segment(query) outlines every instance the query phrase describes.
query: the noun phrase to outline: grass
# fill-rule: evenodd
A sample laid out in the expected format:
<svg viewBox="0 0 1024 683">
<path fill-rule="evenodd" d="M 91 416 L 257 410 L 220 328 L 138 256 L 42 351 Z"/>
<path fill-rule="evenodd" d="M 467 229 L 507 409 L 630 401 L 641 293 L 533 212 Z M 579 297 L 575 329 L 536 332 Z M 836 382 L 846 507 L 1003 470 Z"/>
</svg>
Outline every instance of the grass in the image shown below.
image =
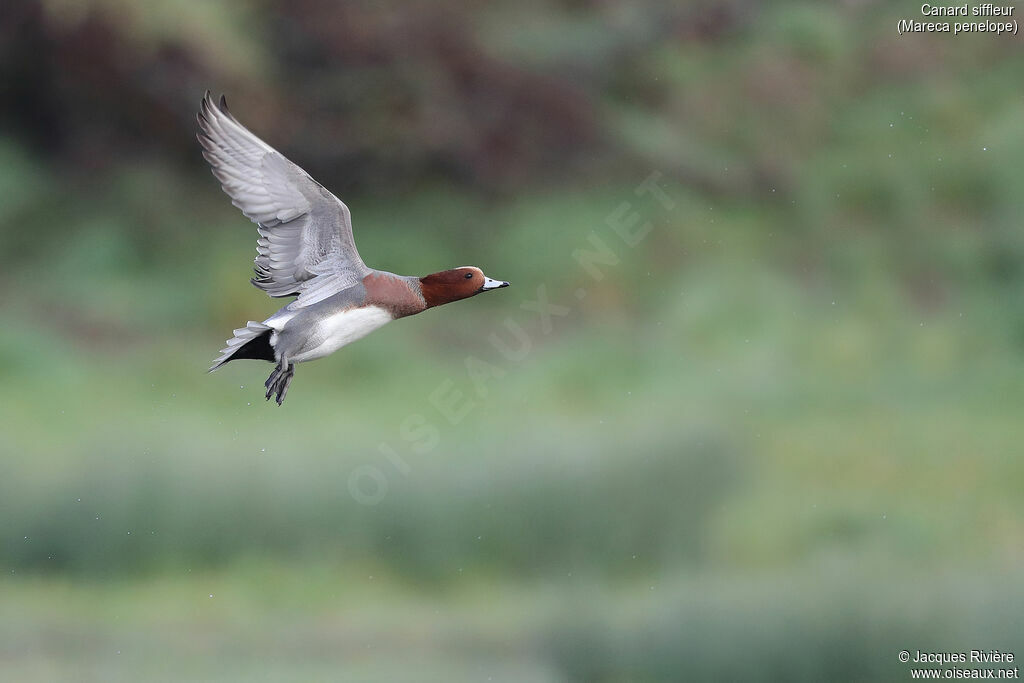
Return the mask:
<svg viewBox="0 0 1024 683">
<path fill-rule="evenodd" d="M 219 571 L 191 571 L 118 583 L 17 579 L 3 582 L 0 593 L 5 610 L 0 626 L 4 671 L 20 680 L 167 681 L 199 678 L 218 681 L 269 680 L 580 681 L 656 680 L 726 678 L 760 681 L 893 680 L 909 675 L 895 657 L 899 649 L 958 650 L 975 646 L 1012 651 L 1019 639 L 1019 576 L 1013 572 L 921 574 L 889 571 L 884 565 L 832 556 L 779 572 L 673 575 L 648 580 L 607 584 L 566 576 L 531 582 L 495 582 L 467 576 L 449 588 L 426 590 L 391 576 L 336 564 L 306 564 L 300 571 L 291 563 L 239 562 Z"/>
<path fill-rule="evenodd" d="M 28 30 L 9 80 L 40 90 L 14 104 L 11 124 L 30 117 L 24 103 L 56 113 L 0 136 L 0 252 L 0 416 L 0 668 L 6 681 L 371 680 L 463 681 L 907 680 L 898 650 L 1016 649 L 1021 641 L 1022 442 L 1024 398 L 1024 233 L 1020 230 L 1024 137 L 1016 44 L 993 36 L 895 36 L 896 9 L 780 3 L 654 14 L 655 7 L 545 7 L 466 13 L 482 51 L 509 61 L 493 75 L 442 25 L 400 46 L 383 14 L 354 45 L 263 16 L 192 8 L 162 27 L 123 11 L 112 24 L 61 22 L 68 55 L 96 55 L 96 83 L 135 46 L 130 58 L 146 87 L 119 77 L 117 97 L 99 87 L 80 98 L 76 72 L 39 59 Z M 249 104 L 243 118 L 296 160 L 336 171 L 314 174 L 349 203 L 364 260 L 388 271 L 419 274 L 472 262 L 514 287 L 394 324 L 316 364 L 301 367 L 284 408 L 262 402 L 266 364 L 234 363 L 212 376 L 203 372 L 231 329 L 279 307 L 248 285 L 255 230 L 228 204 L 193 151 L 192 130 L 169 113 L 198 80 L 213 80 Z M 515 105 L 491 142 L 494 81 L 523 92 L 539 66 L 545 87 Z M 631 248 L 608 225 L 624 201 L 653 229 Z M 597 237 L 620 259 L 593 279 L 572 255 Z M 579 124 L 536 119 L 549 89 L 586 114 Z M 635 190 L 651 171 L 660 172 L 672 209 Z M 528 340 L 519 359 L 503 355 L 489 337 L 510 338 L 510 323 Z M 530 140 L 568 140 L 565 168 L 547 168 L 560 150 L 537 150 Z M 530 303 L 545 297 L 568 310 L 545 321 Z M 469 412 L 455 421 L 436 397 L 438 390 Z M 453 188 L 431 174 L 480 183 Z M 256 41 L 265 23 L 282 41 Z M 154 120 L 144 102 L 171 108 Z M 436 31 L 446 45 L 422 53 Z M 48 145 L 30 151 L 31 129 Z"/>
<path fill-rule="evenodd" d="M 657 228 L 595 283 L 569 255 L 592 231 L 612 241 L 603 219 L 627 189 L 606 194 L 539 194 L 517 203 L 463 207 L 503 230 L 477 261 L 516 285 L 509 290 L 397 323 L 300 373 L 283 409 L 261 401 L 266 365 L 238 362 L 211 376 L 202 372 L 230 328 L 275 308 L 246 286 L 237 253 L 249 253 L 251 237 L 233 223 L 196 265 L 165 263 L 141 278 L 117 264 L 126 252 L 89 247 L 106 239 L 102 230 L 56 257 L 64 277 L 5 301 L 0 343 L 0 412 L 11 427 L 0 433 L 0 594 L 3 668 L 22 680 L 311 680 L 639 680 L 720 677 L 757 680 L 878 680 L 906 675 L 894 658 L 899 648 L 1013 647 L 1021 632 L 1013 595 L 1022 538 L 1018 417 L 1024 398 L 1018 316 L 1005 281 L 967 277 L 941 244 L 931 245 L 931 290 L 891 268 L 875 235 L 815 246 L 741 205 L 712 211 L 681 191 L 673 214 L 651 212 Z M 530 339 L 524 358 L 509 361 L 487 339 L 511 318 Z M 351 492 L 353 474 L 367 467 L 387 486 L 378 505 L 363 505 Z M 474 404 L 455 425 L 430 397 L 442 386 Z M 569 313 L 544 322 L 520 304 L 537 299 L 539 285 Z M 363 213 L 367 226 L 402 224 L 402 208 L 369 204 Z M 527 263 L 506 256 L 537 242 L 553 220 L 564 229 Z M 388 233 L 369 231 L 364 252 L 387 251 Z M 445 194 L 413 200 L 408 210 L 424 216 Z M 392 270 L 416 271 L 416 254 L 398 251 Z M 471 357 L 489 376 L 474 380 L 465 363 Z"/>
</svg>

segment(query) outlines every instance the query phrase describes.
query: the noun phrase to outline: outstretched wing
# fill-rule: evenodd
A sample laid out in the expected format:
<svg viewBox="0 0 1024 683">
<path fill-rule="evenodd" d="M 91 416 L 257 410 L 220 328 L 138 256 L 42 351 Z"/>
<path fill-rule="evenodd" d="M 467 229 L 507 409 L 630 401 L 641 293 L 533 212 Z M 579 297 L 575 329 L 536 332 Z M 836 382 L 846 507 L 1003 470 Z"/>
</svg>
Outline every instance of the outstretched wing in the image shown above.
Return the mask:
<svg viewBox="0 0 1024 683">
<path fill-rule="evenodd" d="M 207 91 L 197 117 L 200 129 L 197 136 L 204 149 L 203 154 L 234 205 L 258 226 L 259 238 L 253 283 L 273 297 L 300 296 L 294 305 L 305 306 L 322 300 L 357 283 L 370 272 L 359 255 L 353 239 L 350 214 L 347 206 L 302 170 L 239 123 L 228 110 L 224 96 L 217 105 Z"/>
</svg>

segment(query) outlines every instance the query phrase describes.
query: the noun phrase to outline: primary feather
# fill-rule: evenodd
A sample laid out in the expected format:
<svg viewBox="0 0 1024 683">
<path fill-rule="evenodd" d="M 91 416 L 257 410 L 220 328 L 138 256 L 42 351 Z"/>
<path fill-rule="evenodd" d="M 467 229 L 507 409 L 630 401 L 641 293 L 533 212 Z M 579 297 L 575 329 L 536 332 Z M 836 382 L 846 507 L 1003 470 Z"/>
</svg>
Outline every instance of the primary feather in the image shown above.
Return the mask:
<svg viewBox="0 0 1024 683">
<path fill-rule="evenodd" d="M 362 262 L 353 240 L 350 213 L 347 206 L 299 167 L 256 136 L 231 115 L 223 97 L 218 106 L 207 91 L 198 116 L 200 131 L 198 138 L 204 149 L 203 153 L 224 190 L 243 214 L 258 225 L 259 237 L 253 284 L 274 297 L 299 296 L 294 306 L 308 306 L 356 284 L 372 271 Z"/>
</svg>

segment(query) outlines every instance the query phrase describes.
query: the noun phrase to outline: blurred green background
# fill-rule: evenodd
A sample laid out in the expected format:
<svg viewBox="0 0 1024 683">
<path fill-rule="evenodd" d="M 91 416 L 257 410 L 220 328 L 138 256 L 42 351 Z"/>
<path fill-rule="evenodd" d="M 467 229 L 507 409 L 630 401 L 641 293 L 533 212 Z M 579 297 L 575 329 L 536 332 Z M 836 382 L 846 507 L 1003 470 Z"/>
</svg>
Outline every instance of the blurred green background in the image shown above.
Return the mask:
<svg viewBox="0 0 1024 683">
<path fill-rule="evenodd" d="M 920 11 L 909 3 L 577 1 L 390 3 L 262 0 L 254 3 L 45 0 L 0 6 L 0 416 L 0 666 L 4 680 L 33 681 L 449 681 L 906 680 L 898 650 L 1021 649 L 1024 607 L 1024 420 L 1024 63 L 1016 37 L 896 34 L 896 21 Z M 249 285 L 256 233 L 210 176 L 195 138 L 195 112 L 205 89 L 226 93 L 235 115 L 348 203 L 362 257 L 375 268 L 419 275 L 470 262 L 514 287 L 396 323 L 314 365 L 303 366 L 282 409 L 261 399 L 269 364 L 243 361 L 203 374 L 231 329 L 282 306 Z M 575 256 L 598 243 L 613 253 L 596 280 Z M 611 229 L 617 218 L 651 226 L 634 247 Z M 547 320 L 535 311 L 539 295 L 564 308 Z M 469 411 L 453 424 L 439 408 L 447 399 Z M 654 173 L 668 199 L 636 189 Z M 522 353 L 503 356 L 490 335 Z"/>
</svg>

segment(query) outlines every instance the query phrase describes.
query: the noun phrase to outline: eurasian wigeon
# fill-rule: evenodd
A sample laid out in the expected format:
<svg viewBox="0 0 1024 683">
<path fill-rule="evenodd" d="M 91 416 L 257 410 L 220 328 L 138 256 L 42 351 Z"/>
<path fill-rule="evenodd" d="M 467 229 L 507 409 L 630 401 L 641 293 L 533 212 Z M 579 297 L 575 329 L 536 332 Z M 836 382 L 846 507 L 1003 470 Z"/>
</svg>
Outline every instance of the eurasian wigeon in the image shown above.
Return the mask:
<svg viewBox="0 0 1024 683">
<path fill-rule="evenodd" d="M 283 402 L 293 377 L 295 364 L 322 358 L 391 321 L 510 284 L 487 277 L 478 267 L 464 266 L 420 277 L 399 275 L 370 268 L 363 263 L 354 243 L 349 208 L 300 168 L 244 127 L 228 110 L 223 95 L 218 106 L 207 91 L 200 108 L 198 138 L 214 174 L 236 207 L 258 226 L 259 236 L 253 284 L 273 297 L 299 297 L 262 322 L 249 321 L 245 327 L 236 330 L 209 372 L 234 359 L 259 359 L 277 363 L 265 385 L 267 401 L 274 394 L 279 405 Z"/>
</svg>

